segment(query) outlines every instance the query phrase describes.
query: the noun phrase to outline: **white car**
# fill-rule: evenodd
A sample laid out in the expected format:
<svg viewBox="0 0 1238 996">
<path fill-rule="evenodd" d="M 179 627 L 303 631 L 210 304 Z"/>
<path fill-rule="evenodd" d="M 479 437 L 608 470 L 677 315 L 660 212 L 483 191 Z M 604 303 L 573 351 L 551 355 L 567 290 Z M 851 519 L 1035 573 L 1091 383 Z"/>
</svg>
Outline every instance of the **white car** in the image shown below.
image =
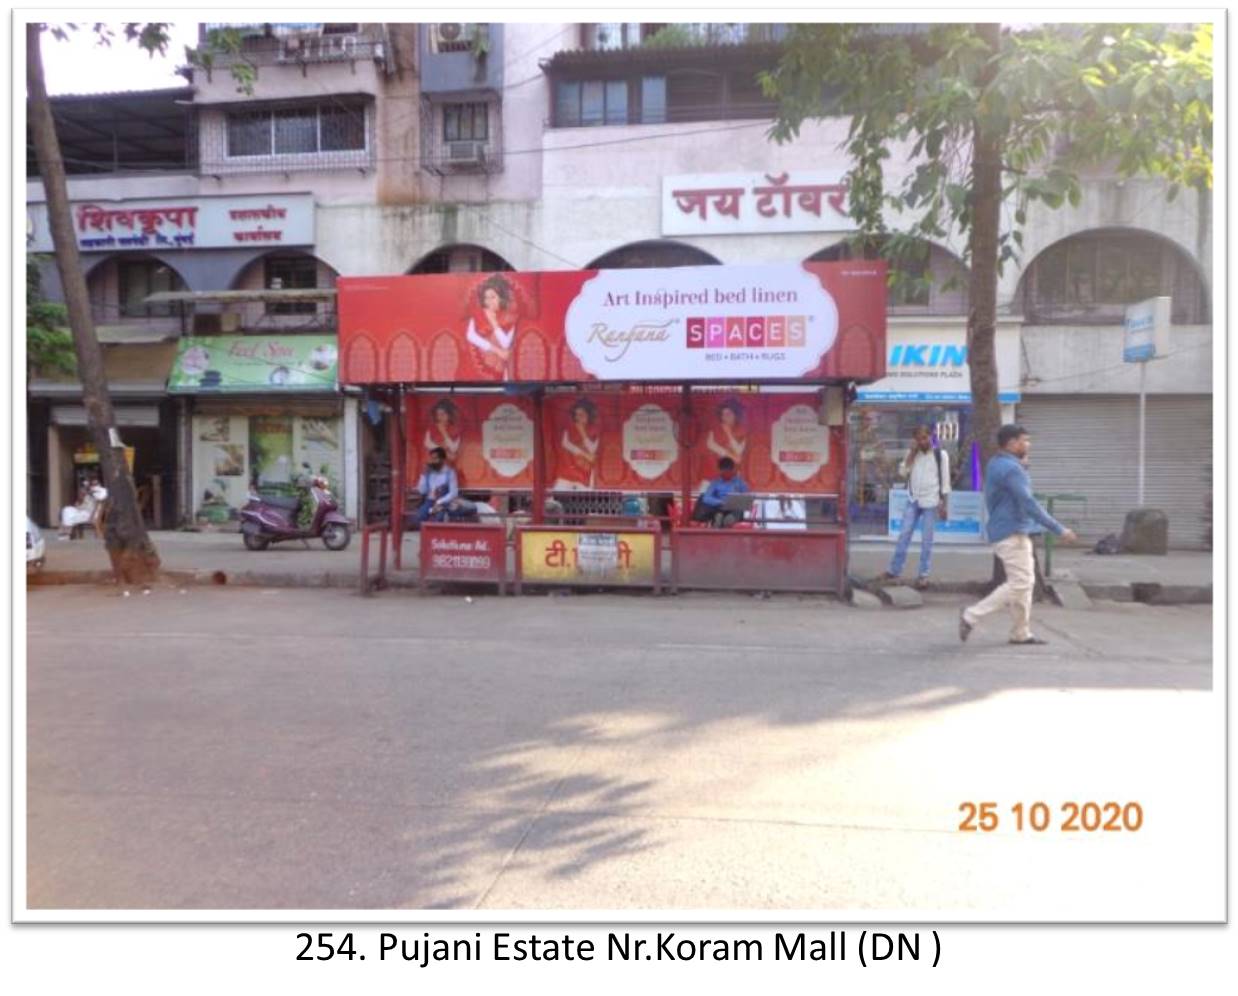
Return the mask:
<svg viewBox="0 0 1238 996">
<path fill-rule="evenodd" d="M 38 570 L 43 567 L 45 560 L 45 541 L 39 527 L 27 516 L 26 537 L 26 561 L 28 570 L 32 568 Z"/>
</svg>

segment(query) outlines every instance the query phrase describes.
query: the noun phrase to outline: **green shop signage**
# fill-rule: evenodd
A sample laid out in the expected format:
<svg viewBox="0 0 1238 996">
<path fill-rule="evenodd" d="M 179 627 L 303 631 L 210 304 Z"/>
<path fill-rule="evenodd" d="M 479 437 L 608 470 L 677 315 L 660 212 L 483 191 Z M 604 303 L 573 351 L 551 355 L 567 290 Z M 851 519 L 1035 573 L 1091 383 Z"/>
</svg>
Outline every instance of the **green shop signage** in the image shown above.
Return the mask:
<svg viewBox="0 0 1238 996">
<path fill-rule="evenodd" d="M 337 344 L 335 335 L 291 335 L 287 336 L 236 336 L 190 337 L 182 340 L 168 383 L 169 393 L 267 393 L 273 391 L 313 391 L 334 392 L 337 387 Z"/>
</svg>

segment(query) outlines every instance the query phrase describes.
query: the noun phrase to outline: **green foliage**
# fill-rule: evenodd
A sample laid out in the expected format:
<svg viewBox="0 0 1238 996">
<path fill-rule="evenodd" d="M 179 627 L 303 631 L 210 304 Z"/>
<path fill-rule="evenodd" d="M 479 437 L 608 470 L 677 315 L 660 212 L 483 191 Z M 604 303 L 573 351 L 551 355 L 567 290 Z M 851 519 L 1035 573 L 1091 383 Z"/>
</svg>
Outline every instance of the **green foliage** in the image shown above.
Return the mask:
<svg viewBox="0 0 1238 996">
<path fill-rule="evenodd" d="M 73 340 L 68 328 L 68 315 L 63 305 L 48 301 L 42 296 L 39 258 L 28 254 L 26 265 L 26 341 L 28 378 L 36 373 L 74 373 L 76 368 Z"/>
<path fill-rule="evenodd" d="M 1103 167 L 1121 176 L 1150 175 L 1167 179 L 1171 198 L 1183 187 L 1204 190 L 1212 185 L 1212 26 L 1187 29 L 1153 24 L 1057 25 L 1002 31 L 995 57 L 973 25 L 942 24 L 891 31 L 886 27 L 851 24 L 796 25 L 779 67 L 760 78 L 766 94 L 779 101 L 779 113 L 770 137 L 781 143 L 796 137 L 804 120 L 849 116 L 851 127 L 843 146 L 851 157 L 849 206 L 862 234 L 885 234 L 887 217 L 896 218 L 907 235 L 937 241 L 969 233 L 973 217 L 972 142 L 977 132 L 996 139 L 1002 153 L 1003 198 L 1015 208 L 998 242 L 998 265 L 1018 256 L 1029 203 L 1039 202 L 1050 208 L 1081 202 L 1080 170 Z M 887 160 L 910 166 L 896 189 L 887 190 Z M 887 242 L 883 256 L 897 250 L 897 243 Z"/>
<path fill-rule="evenodd" d="M 190 66 L 203 70 L 209 80 L 218 62 L 226 62 L 235 83 L 237 92 L 251 97 L 257 77 L 257 65 L 245 57 L 242 50 L 243 35 L 237 28 L 216 28 L 208 31 L 205 44 L 198 48 L 185 46 L 185 57 Z"/>
<path fill-rule="evenodd" d="M 642 42 L 641 47 L 648 49 L 672 49 L 697 46 L 703 44 L 702 38 L 689 27 L 683 24 L 668 24 Z"/>
<path fill-rule="evenodd" d="M 208 79 L 219 61 L 225 61 L 240 93 L 252 96 L 257 74 L 257 66 L 244 56 L 242 50 L 242 33 L 236 28 L 210 29 L 204 45 L 198 48 L 185 46 L 185 57 L 188 64 L 207 73 Z M 134 42 L 152 58 L 157 54 L 163 56 L 167 54 L 170 22 L 125 22 L 120 26 L 126 41 Z M 90 26 L 99 44 L 110 46 L 117 35 L 115 29 L 109 24 L 97 22 Z M 50 34 L 61 42 L 82 28 L 77 22 L 45 26 Z"/>
</svg>

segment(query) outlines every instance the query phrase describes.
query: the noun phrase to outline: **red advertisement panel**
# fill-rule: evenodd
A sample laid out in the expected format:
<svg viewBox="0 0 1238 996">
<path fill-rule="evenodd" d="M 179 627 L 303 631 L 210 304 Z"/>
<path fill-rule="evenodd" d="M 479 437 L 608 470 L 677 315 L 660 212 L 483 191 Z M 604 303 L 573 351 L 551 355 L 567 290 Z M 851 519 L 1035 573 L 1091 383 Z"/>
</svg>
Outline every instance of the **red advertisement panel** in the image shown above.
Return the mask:
<svg viewBox="0 0 1238 996">
<path fill-rule="evenodd" d="M 677 491 L 680 485 L 679 399 L 677 395 L 639 396 L 615 393 L 587 392 L 547 396 L 544 406 L 544 444 L 546 449 L 548 487 L 553 491 Z"/>
<path fill-rule="evenodd" d="M 422 524 L 420 531 L 420 576 L 423 581 L 430 580 L 456 582 L 503 582 L 506 575 L 506 549 L 505 530 L 500 526 L 484 526 L 427 522 Z"/>
<path fill-rule="evenodd" d="M 867 260 L 832 263 L 753 264 L 652 269 L 519 272 L 340 278 L 337 284 L 340 328 L 340 378 L 343 383 L 449 383 L 625 381 L 630 383 L 837 380 L 872 381 L 885 375 L 886 264 Z"/>
<path fill-rule="evenodd" d="M 842 479 L 842 431 L 821 424 L 821 392 L 766 394 L 739 391 L 693 392 L 686 420 L 680 393 L 637 393 L 588 390 L 548 394 L 544 399 L 542 444 L 546 457 L 547 488 L 552 491 L 680 492 L 686 455 L 691 492 L 698 493 L 718 474 L 718 459 L 729 456 L 753 491 L 774 494 L 838 494 Z M 533 485 L 534 410 L 529 399 L 496 394 L 416 394 L 409 399 L 408 446 L 410 484 L 421 474 L 431 449 L 442 446 L 464 489 L 475 490 L 531 490 Z"/>
<path fill-rule="evenodd" d="M 754 492 L 778 494 L 831 494 L 839 492 L 842 483 L 841 430 L 821 424 L 821 394 L 692 393 L 692 406 L 695 437 L 690 485 L 694 493 L 704 489 L 718 474 L 718 461 L 725 456 L 734 460 L 740 475 Z"/>
<path fill-rule="evenodd" d="M 498 394 L 445 394 L 413 394 L 408 400 L 408 430 L 406 434 L 410 483 L 414 483 L 423 470 L 432 448 L 443 447 L 449 463 L 455 468 L 462 488 L 488 490 L 531 489 L 533 485 L 534 413 L 530 400 Z"/>
</svg>

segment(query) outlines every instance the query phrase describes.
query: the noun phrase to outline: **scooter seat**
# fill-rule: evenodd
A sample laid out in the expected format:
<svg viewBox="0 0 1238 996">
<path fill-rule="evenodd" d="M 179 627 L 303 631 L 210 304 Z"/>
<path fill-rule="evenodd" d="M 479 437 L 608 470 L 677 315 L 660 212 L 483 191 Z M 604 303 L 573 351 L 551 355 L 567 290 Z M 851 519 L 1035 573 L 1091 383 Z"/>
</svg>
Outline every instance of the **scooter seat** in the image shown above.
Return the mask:
<svg viewBox="0 0 1238 996">
<path fill-rule="evenodd" d="M 300 499 L 294 497 L 272 496 L 264 496 L 260 499 L 263 503 L 276 508 L 291 510 L 296 510 L 300 504 Z"/>
</svg>

